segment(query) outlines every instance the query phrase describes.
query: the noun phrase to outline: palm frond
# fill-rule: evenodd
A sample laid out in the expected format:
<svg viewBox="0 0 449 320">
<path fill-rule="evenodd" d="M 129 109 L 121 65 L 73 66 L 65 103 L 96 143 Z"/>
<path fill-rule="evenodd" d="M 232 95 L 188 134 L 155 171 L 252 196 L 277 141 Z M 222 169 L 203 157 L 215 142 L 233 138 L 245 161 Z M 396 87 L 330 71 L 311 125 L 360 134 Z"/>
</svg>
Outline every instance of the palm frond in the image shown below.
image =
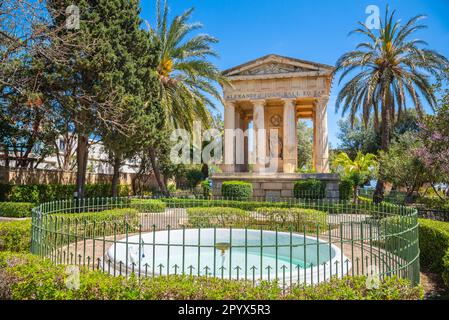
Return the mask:
<svg viewBox="0 0 449 320">
<path fill-rule="evenodd" d="M 206 34 L 192 35 L 193 32 L 202 28 L 202 24 L 189 22 L 194 9 L 188 9 L 180 15 L 174 17 L 172 21 L 168 23 L 168 16 L 169 8 L 166 0 L 161 10 L 160 0 L 157 0 L 156 6 L 157 8 L 156 27 L 152 28 L 148 25 L 150 36 L 160 43 L 162 49 L 159 59 L 159 69 L 163 105 L 171 125 L 176 128 L 192 129 L 194 120 L 201 121 L 206 127 L 212 122 L 209 108 L 213 109 L 217 108 L 211 97 L 223 103 L 221 95 L 217 88 L 218 84 L 228 84 L 229 82 L 212 62 L 208 61 L 208 57 L 219 57 L 212 47 L 219 40 Z"/>
</svg>

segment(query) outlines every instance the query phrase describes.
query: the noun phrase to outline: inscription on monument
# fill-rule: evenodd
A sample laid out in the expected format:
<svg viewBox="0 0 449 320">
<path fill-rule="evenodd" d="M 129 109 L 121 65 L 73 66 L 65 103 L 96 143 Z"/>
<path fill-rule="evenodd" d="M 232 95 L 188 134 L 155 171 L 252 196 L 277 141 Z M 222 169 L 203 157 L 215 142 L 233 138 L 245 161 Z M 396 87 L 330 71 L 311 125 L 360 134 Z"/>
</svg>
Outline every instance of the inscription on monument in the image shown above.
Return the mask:
<svg viewBox="0 0 449 320">
<path fill-rule="evenodd" d="M 228 100 L 252 100 L 261 99 L 280 98 L 287 99 L 305 97 L 311 97 L 318 98 L 326 94 L 325 90 L 299 90 L 295 91 L 287 91 L 273 92 L 251 93 L 227 94 L 225 98 Z"/>
</svg>

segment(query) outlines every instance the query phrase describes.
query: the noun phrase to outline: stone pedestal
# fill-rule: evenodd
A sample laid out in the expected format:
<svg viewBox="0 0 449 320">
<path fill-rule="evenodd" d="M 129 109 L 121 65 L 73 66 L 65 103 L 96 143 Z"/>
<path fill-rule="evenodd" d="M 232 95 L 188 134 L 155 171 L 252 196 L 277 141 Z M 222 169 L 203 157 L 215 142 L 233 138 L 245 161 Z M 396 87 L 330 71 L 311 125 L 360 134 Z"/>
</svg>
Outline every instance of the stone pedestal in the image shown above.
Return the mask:
<svg viewBox="0 0 449 320">
<path fill-rule="evenodd" d="M 253 197 L 267 200 L 286 199 L 293 198 L 294 183 L 299 180 L 314 179 L 320 180 L 326 182 L 326 198 L 331 199 L 339 199 L 339 188 L 338 188 L 340 179 L 337 174 L 300 174 L 294 173 L 290 174 L 286 173 L 270 174 L 266 175 L 253 173 L 221 173 L 212 175 L 211 179 L 213 182 L 213 192 L 214 196 L 221 196 L 221 191 L 222 183 L 226 181 L 243 181 L 252 183 L 253 187 Z"/>
</svg>

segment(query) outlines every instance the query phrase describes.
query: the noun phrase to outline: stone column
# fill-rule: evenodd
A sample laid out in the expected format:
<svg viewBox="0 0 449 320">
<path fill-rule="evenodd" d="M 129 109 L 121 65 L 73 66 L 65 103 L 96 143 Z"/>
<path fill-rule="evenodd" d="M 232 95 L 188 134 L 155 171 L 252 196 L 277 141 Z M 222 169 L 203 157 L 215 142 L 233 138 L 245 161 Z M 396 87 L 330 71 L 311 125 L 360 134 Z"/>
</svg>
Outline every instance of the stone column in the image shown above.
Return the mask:
<svg viewBox="0 0 449 320">
<path fill-rule="evenodd" d="M 295 173 L 297 166 L 297 146 L 296 113 L 296 99 L 289 99 L 285 101 L 284 107 L 283 122 L 283 173 Z"/>
<path fill-rule="evenodd" d="M 243 124 L 242 129 L 244 132 L 244 161 L 243 172 L 248 172 L 249 156 L 249 139 L 248 134 L 249 120 L 245 117 L 243 120 Z"/>
<path fill-rule="evenodd" d="M 265 169 L 266 153 L 266 141 L 265 118 L 265 100 L 254 100 L 253 103 L 254 109 L 253 113 L 254 135 L 254 147 L 255 157 L 254 172 L 261 172 Z"/>
<path fill-rule="evenodd" d="M 238 108 L 235 111 L 235 154 L 235 172 L 241 172 L 243 171 L 244 163 L 244 141 L 243 122 L 241 116 L 241 112 Z"/>
<path fill-rule="evenodd" d="M 226 102 L 224 110 L 224 126 L 225 130 L 224 145 L 224 162 L 223 171 L 226 173 L 231 173 L 235 172 L 235 126 L 236 128 L 235 119 L 235 106 L 233 102 Z"/>
<path fill-rule="evenodd" d="M 317 100 L 316 105 L 316 114 L 315 118 L 316 124 L 316 171 L 319 173 L 329 173 L 329 152 L 328 133 L 327 110 L 328 97 L 322 97 Z"/>
</svg>

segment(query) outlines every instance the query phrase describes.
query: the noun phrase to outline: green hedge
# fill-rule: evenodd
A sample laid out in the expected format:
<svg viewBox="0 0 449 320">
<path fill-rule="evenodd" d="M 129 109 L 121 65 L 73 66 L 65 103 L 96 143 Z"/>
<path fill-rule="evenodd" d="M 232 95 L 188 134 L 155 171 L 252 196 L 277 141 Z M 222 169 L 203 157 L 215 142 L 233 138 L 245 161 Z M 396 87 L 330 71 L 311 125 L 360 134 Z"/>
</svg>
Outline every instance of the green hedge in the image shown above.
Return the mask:
<svg viewBox="0 0 449 320">
<path fill-rule="evenodd" d="M 116 209 L 97 212 L 70 213 L 49 215 L 43 222 L 52 225 L 47 227 L 52 231 L 56 227 L 60 232 L 60 234 L 69 233 L 78 237 L 96 237 L 112 235 L 115 233 L 118 235 L 126 232 L 131 233 L 137 231 L 140 224 L 140 214 L 138 210 L 128 208 Z"/>
<path fill-rule="evenodd" d="M 285 202 L 275 202 L 253 201 L 224 200 L 222 199 L 213 200 L 201 199 L 174 198 L 169 198 L 167 199 L 160 199 L 166 204 L 168 208 L 182 208 L 205 207 L 227 207 L 236 208 L 248 211 L 253 211 L 258 208 L 263 207 L 303 207 L 307 205 L 305 203 Z"/>
<path fill-rule="evenodd" d="M 421 197 L 416 200 L 416 202 L 425 206 L 425 208 L 429 209 L 442 210 L 449 210 L 449 199 L 440 199 L 439 197 L 435 196 L 429 196 L 427 197 Z"/>
<path fill-rule="evenodd" d="M 4 185 L 0 185 L 0 201 L 25 202 L 36 203 L 40 203 L 73 198 L 73 195 L 76 189 L 75 185 L 44 184 L 38 185 L 39 184 L 31 185 Z M 87 184 L 85 194 L 86 198 L 101 197 L 110 197 L 112 194 L 112 189 L 111 184 Z M 129 196 L 131 192 L 130 187 L 126 185 L 121 185 L 119 188 L 119 196 Z"/>
<path fill-rule="evenodd" d="M 312 209 L 326 212 L 330 214 L 365 214 L 375 216 L 383 217 L 386 215 L 376 212 L 381 212 L 400 213 L 400 207 L 396 205 L 385 203 L 377 205 L 370 202 L 362 202 L 359 204 L 343 201 L 339 202 L 322 200 L 317 201 L 313 201 L 310 199 L 302 201 L 280 202 L 248 201 L 224 200 L 221 199 L 217 200 L 178 198 L 168 198 L 166 199 L 160 199 L 166 204 L 168 208 L 183 208 L 206 207 L 228 207 L 241 209 L 247 211 L 254 211 L 259 208 L 267 207 L 282 208 L 299 208 Z"/>
<path fill-rule="evenodd" d="M 176 276 L 147 278 L 139 279 L 133 275 L 129 277 L 116 277 L 97 271 L 90 271 L 84 268 L 80 269 L 79 286 L 77 290 L 69 289 L 66 284 L 69 275 L 65 271 L 65 266 L 54 264 L 50 261 L 29 255 L 6 253 L 0 253 L 0 300 L 131 300 L 324 300 L 416 300 L 423 299 L 423 291 L 421 287 L 411 287 L 408 281 L 395 278 L 389 278 L 383 281 L 378 289 L 367 289 L 365 277 L 346 277 L 342 279 L 334 278 L 331 281 L 313 286 L 295 286 L 290 290 L 283 292 L 282 287 L 275 282 L 271 283 L 263 282 L 254 288 L 250 282 L 227 280 L 210 277 Z"/>
<path fill-rule="evenodd" d="M 245 211 L 237 208 L 223 207 L 198 207 L 187 209 L 188 221 L 188 226 L 196 228 L 199 227 L 229 227 L 252 228 L 269 227 L 273 229 L 284 230 L 292 230 L 300 232 L 315 232 L 317 227 L 321 230 L 326 230 L 328 227 L 327 219 L 328 215 L 324 212 L 311 209 L 265 207 L 257 208 L 255 212 Z"/>
<path fill-rule="evenodd" d="M 294 185 L 294 197 L 298 199 L 302 198 L 305 199 L 323 199 L 326 194 L 326 183 L 322 181 L 315 179 L 309 179 L 305 180 L 296 181 Z"/>
<path fill-rule="evenodd" d="M 420 237 L 420 261 L 422 266 L 429 269 L 434 272 L 440 273 L 445 281 L 445 285 L 449 287 L 449 223 L 447 222 L 434 221 L 425 219 L 420 219 L 419 235 Z"/>
<path fill-rule="evenodd" d="M 215 226 L 218 227 L 245 227 L 249 222 L 249 213 L 243 210 L 235 208 L 223 207 L 199 207 L 197 208 L 191 208 L 187 209 L 188 223 L 189 227 L 200 228 L 211 227 Z"/>
<path fill-rule="evenodd" d="M 328 217 L 327 213 L 318 210 L 297 208 L 281 208 L 264 207 L 256 209 L 257 215 L 264 217 L 264 222 L 273 227 L 283 230 L 290 230 L 298 232 L 306 231 L 307 232 L 313 232 L 317 230 L 326 231 L 328 228 Z"/>
<path fill-rule="evenodd" d="M 137 210 L 142 213 L 161 213 L 165 212 L 166 206 L 166 205 L 163 201 L 150 199 L 132 199 L 130 205 L 131 208 Z"/>
<path fill-rule="evenodd" d="M 354 183 L 351 179 L 347 178 L 343 178 L 339 184 L 339 196 L 340 200 L 346 201 L 351 199 L 351 197 L 353 194 Z"/>
<path fill-rule="evenodd" d="M 33 208 L 35 205 L 31 203 L 9 202 L 0 202 L 0 217 L 9 217 L 18 218 L 31 217 L 31 213 Z"/>
<path fill-rule="evenodd" d="M 227 181 L 222 183 L 222 187 L 221 192 L 223 197 L 227 198 L 243 200 L 249 200 L 252 196 L 253 192 L 253 188 L 251 183 L 240 181 Z"/>
<path fill-rule="evenodd" d="M 8 221 L 0 222 L 0 251 L 25 252 L 29 252 L 31 247 L 31 220 L 27 219 L 28 220 L 16 221 Z"/>
</svg>

